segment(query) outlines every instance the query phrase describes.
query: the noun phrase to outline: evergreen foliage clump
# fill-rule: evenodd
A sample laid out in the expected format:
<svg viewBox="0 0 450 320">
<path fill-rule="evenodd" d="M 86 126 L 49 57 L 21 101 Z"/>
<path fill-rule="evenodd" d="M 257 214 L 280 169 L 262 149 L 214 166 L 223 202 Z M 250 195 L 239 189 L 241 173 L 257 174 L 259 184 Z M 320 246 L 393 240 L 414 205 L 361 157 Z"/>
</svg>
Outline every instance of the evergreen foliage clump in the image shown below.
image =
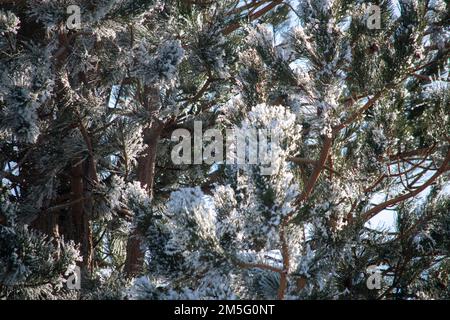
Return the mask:
<svg viewBox="0 0 450 320">
<path fill-rule="evenodd" d="M 438 0 L 262 0 L 258 1 L 124 0 L 8 0 L 0 2 L 0 299 L 450 299 L 450 227 L 449 14 L 448 1 Z M 182 154 L 187 161 L 173 162 L 174 150 L 185 143 L 195 146 Z M 226 151 L 237 150 L 242 139 L 251 146 L 227 159 Z M 380 286 L 374 289 L 369 281 L 374 273 L 380 277 Z M 390 216 L 390 226 L 376 224 Z M 174 132 L 183 132 L 183 141 L 174 138 Z M 238 139 L 226 139 L 233 128 Z M 78 290 L 67 283 L 81 281 Z M 259 164 L 249 161 L 258 152 Z M 374 28 L 371 19 L 379 21 L 379 28 Z M 75 27 L 67 21 L 79 18 Z M 223 161 L 211 161 L 223 154 Z"/>
</svg>

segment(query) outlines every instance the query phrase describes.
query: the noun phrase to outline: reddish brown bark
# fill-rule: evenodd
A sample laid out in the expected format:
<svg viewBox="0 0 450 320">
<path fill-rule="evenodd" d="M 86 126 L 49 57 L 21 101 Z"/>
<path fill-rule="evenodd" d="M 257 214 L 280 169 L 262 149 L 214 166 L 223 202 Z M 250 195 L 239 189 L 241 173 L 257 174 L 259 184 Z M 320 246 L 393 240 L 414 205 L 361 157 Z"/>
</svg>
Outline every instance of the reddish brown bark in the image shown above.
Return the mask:
<svg viewBox="0 0 450 320">
<path fill-rule="evenodd" d="M 144 133 L 144 141 L 147 145 L 145 150 L 142 155 L 138 160 L 138 178 L 142 187 L 146 189 L 150 198 L 153 198 L 153 190 L 155 171 L 155 167 L 157 151 L 157 145 L 164 126 L 163 122 L 155 121 Z M 142 234 L 138 227 L 135 227 L 127 242 L 127 253 L 124 270 L 127 276 L 131 277 L 139 274 L 142 270 L 144 259 L 144 252 L 141 248 L 141 244 Z"/>
<path fill-rule="evenodd" d="M 252 13 L 248 15 L 247 16 L 248 21 L 252 21 L 257 19 L 261 17 L 265 14 L 267 13 L 277 6 L 283 3 L 283 0 L 275 0 L 263 8 L 256 12 Z M 222 32 L 225 35 L 227 35 L 238 29 L 240 27 L 240 23 L 236 22 L 231 24 L 225 28 Z"/>
<path fill-rule="evenodd" d="M 447 154 L 442 165 L 435 173 L 435 174 L 419 187 L 418 187 L 413 191 L 410 192 L 391 199 L 375 206 L 366 212 L 363 216 L 364 221 L 368 221 L 380 212 L 385 209 L 392 206 L 404 201 L 417 195 L 423 191 L 429 186 L 440 176 L 447 171 L 447 165 L 450 161 L 450 152 L 447 152 Z"/>
</svg>

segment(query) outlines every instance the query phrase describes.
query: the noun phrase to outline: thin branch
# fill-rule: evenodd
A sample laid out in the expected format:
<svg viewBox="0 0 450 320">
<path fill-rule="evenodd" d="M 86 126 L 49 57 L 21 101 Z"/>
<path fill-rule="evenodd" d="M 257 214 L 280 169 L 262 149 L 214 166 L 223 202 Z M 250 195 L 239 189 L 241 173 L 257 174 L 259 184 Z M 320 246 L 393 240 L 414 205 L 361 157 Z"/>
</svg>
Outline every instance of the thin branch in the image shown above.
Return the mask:
<svg viewBox="0 0 450 320">
<path fill-rule="evenodd" d="M 372 107 L 375 103 L 382 95 L 385 91 L 380 91 L 371 98 L 368 101 L 365 105 L 351 115 L 345 120 L 340 124 L 333 128 L 333 134 L 337 133 L 341 130 L 346 127 L 353 122 L 358 118 L 366 111 Z"/>
<path fill-rule="evenodd" d="M 386 208 L 397 204 L 408 199 L 417 195 L 424 190 L 429 186 L 442 174 L 447 170 L 447 164 L 450 160 L 450 150 L 446 156 L 442 165 L 432 177 L 419 187 L 415 190 L 403 195 L 394 198 L 377 205 L 368 211 L 363 215 L 363 220 L 367 221 Z"/>
<path fill-rule="evenodd" d="M 287 160 L 296 164 L 302 165 L 307 164 L 311 164 L 315 165 L 317 162 L 317 160 L 310 159 L 298 157 L 288 157 Z"/>
<path fill-rule="evenodd" d="M 305 189 L 299 197 L 295 200 L 294 205 L 297 205 L 306 200 L 312 192 L 315 185 L 321 173 L 325 166 L 328 156 L 330 150 L 332 146 L 332 138 L 328 137 L 325 137 L 322 149 L 320 155 L 319 159 L 316 164 L 316 166 L 313 172 L 308 180 L 307 184 L 305 187 Z"/>
<path fill-rule="evenodd" d="M 282 1 L 284 0 L 275 0 L 260 10 L 255 13 L 247 15 L 246 18 L 250 21 L 256 20 L 274 8 L 284 2 Z M 224 35 L 228 35 L 236 30 L 240 27 L 240 22 L 236 22 L 228 26 L 224 29 L 223 28 L 222 32 Z"/>
<path fill-rule="evenodd" d="M 269 265 L 257 263 L 250 263 L 238 262 L 236 263 L 239 267 L 247 269 L 259 269 L 268 270 L 279 273 L 283 273 L 283 270 L 280 269 Z"/>
<path fill-rule="evenodd" d="M 77 199 L 69 202 L 58 205 L 45 209 L 46 212 L 50 212 L 55 211 L 69 207 L 86 199 L 85 197 L 81 197 Z"/>
</svg>

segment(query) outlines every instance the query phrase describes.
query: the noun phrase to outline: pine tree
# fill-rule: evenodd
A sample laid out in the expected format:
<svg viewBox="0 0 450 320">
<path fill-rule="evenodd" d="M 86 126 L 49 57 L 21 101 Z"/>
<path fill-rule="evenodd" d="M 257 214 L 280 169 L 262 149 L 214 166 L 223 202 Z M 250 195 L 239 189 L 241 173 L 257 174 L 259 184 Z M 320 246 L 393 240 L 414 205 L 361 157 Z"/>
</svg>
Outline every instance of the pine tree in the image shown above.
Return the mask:
<svg viewBox="0 0 450 320">
<path fill-rule="evenodd" d="M 343 0 L 202 1 L 178 0 L 150 1 L 105 1 L 7 0 L 0 5 L 0 280 L 0 297 L 10 299 L 130 298 L 144 299 L 449 299 L 449 168 L 448 4 L 442 0 L 354 1 Z M 263 142 L 252 130 L 269 131 L 272 138 L 265 140 L 268 153 L 263 164 L 212 162 L 205 157 L 200 163 L 174 163 L 172 153 L 178 142 L 171 138 L 176 129 L 194 136 L 199 121 L 204 132 L 209 129 L 225 137 L 231 128 L 247 136 L 248 142 Z M 397 216 L 394 230 L 374 228 L 368 222 L 387 211 Z M 65 283 L 77 264 L 82 270 L 81 292 L 68 290 Z M 374 270 L 382 276 L 381 287 L 371 291 L 368 281 Z M 74 4 L 80 10 L 79 26 L 68 24 Z M 374 9 L 380 8 L 380 28 L 373 28 L 372 22 Z M 249 148 L 236 160 L 249 160 L 258 151 Z M 211 139 L 203 151 L 212 149 Z M 227 147 L 238 148 L 238 141 Z"/>
</svg>

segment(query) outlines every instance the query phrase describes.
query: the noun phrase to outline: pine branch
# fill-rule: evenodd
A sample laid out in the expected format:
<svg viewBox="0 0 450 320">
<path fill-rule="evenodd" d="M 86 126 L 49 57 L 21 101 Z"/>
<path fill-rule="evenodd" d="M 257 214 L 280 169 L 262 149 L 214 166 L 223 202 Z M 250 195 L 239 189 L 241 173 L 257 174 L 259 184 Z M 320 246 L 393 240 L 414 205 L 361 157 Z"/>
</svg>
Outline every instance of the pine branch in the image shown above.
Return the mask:
<svg viewBox="0 0 450 320">
<path fill-rule="evenodd" d="M 283 272 L 284 271 L 280 269 L 269 265 L 256 263 L 252 263 L 236 262 L 236 265 L 242 268 L 249 269 L 258 269 L 267 270 L 275 272 L 282 274 Z"/>
<path fill-rule="evenodd" d="M 246 16 L 247 21 L 252 21 L 257 19 L 259 18 L 280 4 L 283 3 L 283 0 L 273 0 L 272 2 L 260 10 L 254 13 L 252 13 Z M 221 32 L 225 35 L 229 35 L 240 27 L 240 23 L 236 22 L 226 27 Z"/>
<path fill-rule="evenodd" d="M 404 201 L 417 195 L 427 188 L 429 186 L 439 177 L 448 170 L 447 165 L 450 161 L 450 150 L 446 156 L 442 165 L 432 177 L 415 190 L 403 195 L 394 198 L 377 205 L 365 213 L 364 212 L 363 219 L 364 221 L 368 221 L 384 209 L 388 207 L 392 206 Z"/>
</svg>

